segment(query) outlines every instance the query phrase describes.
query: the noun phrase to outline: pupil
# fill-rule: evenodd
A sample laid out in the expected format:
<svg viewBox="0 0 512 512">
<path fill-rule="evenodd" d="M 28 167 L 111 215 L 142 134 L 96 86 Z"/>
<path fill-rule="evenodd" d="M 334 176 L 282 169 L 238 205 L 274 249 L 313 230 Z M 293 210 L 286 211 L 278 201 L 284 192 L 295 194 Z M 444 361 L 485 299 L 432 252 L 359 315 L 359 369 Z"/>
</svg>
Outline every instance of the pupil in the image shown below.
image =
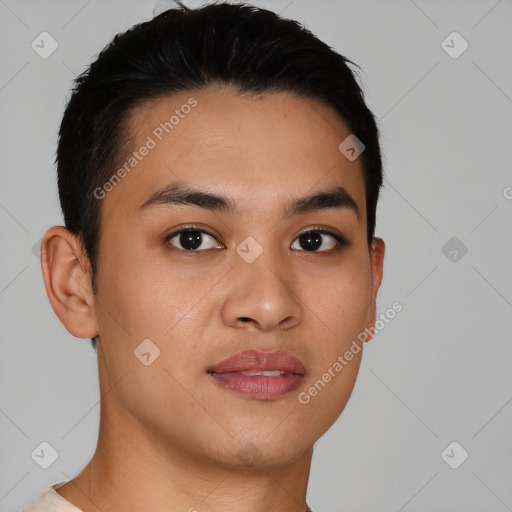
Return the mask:
<svg viewBox="0 0 512 512">
<path fill-rule="evenodd" d="M 201 233 L 198 231 L 186 231 L 181 233 L 180 238 L 180 242 L 182 246 L 186 249 L 194 249 L 198 248 L 201 244 Z"/>
<path fill-rule="evenodd" d="M 306 250 L 311 251 L 318 249 L 321 245 L 322 241 L 320 233 L 312 231 L 303 234 L 299 237 L 301 246 Z"/>
</svg>

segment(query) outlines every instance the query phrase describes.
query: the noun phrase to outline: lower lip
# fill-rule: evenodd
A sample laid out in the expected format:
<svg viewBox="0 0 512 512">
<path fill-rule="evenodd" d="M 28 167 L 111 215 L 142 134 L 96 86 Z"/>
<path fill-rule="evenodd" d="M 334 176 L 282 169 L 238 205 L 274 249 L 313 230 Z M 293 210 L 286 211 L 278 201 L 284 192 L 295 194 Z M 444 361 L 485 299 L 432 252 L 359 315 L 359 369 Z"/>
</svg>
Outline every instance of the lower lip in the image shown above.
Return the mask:
<svg viewBox="0 0 512 512">
<path fill-rule="evenodd" d="M 266 377 L 267 376 L 252 376 L 244 375 L 239 372 L 227 372 L 229 373 L 210 374 L 213 378 L 227 388 L 235 391 L 247 397 L 262 400 L 271 400 L 279 398 L 298 388 L 301 383 L 304 376 L 295 374 L 287 373 L 283 375 Z"/>
</svg>

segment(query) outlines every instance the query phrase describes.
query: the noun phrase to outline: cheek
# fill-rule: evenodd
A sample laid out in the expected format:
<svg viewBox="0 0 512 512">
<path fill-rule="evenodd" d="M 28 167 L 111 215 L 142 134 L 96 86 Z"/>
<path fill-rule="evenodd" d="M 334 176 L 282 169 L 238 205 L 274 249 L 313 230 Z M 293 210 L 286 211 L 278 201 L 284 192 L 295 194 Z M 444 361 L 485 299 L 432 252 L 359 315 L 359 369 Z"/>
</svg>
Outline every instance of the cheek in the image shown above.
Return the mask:
<svg viewBox="0 0 512 512">
<path fill-rule="evenodd" d="M 190 331 L 190 323 L 196 308 L 205 306 L 199 300 L 211 286 L 210 277 L 200 278 L 190 270 L 190 276 L 185 276 L 163 258 L 156 258 L 150 262 L 145 254 L 119 246 L 106 247 L 103 254 L 107 255 L 98 267 L 98 288 L 96 313 L 110 381 L 117 383 L 114 392 L 118 400 L 135 415 L 157 428 L 161 428 L 183 413 L 184 408 L 194 408 L 179 382 L 185 382 L 188 368 L 201 368 L 194 359 L 198 342 Z M 151 363 L 145 366 L 144 359 Z"/>
<path fill-rule="evenodd" d="M 104 340 L 118 347 L 115 357 L 121 372 L 132 365 L 136 361 L 133 353 L 144 339 L 150 339 L 161 351 L 157 364 L 167 366 L 174 371 L 182 367 L 192 367 L 198 363 L 192 359 L 204 351 L 200 335 L 214 316 L 218 302 L 212 301 L 210 292 L 226 272 L 225 268 L 210 269 L 199 264 L 175 264 L 162 252 L 159 256 L 149 259 L 146 251 L 124 248 L 120 244 L 107 247 L 104 253 L 109 255 L 102 264 L 99 279 L 97 316 L 100 334 Z M 166 349 L 172 345 L 172 354 Z"/>
<path fill-rule="evenodd" d="M 110 323 L 123 337 L 128 333 L 134 341 L 146 338 L 162 338 L 186 313 L 194 296 L 194 289 L 199 280 L 184 279 L 164 257 L 159 258 L 149 257 L 142 241 L 127 237 L 122 237 L 122 233 L 117 236 L 111 236 L 102 248 L 102 258 L 98 266 L 98 301 L 101 305 L 99 313 L 104 319 L 104 327 L 108 328 Z"/>
<path fill-rule="evenodd" d="M 330 342 L 328 345 L 334 346 L 338 349 L 353 339 L 364 329 L 371 298 L 371 277 L 369 264 L 364 257 L 356 258 L 345 259 L 342 264 L 324 271 L 318 271 L 307 279 L 308 284 L 307 293 L 304 291 L 303 300 L 312 314 L 322 321 L 323 326 L 322 331 Z"/>
<path fill-rule="evenodd" d="M 306 302 L 320 322 L 314 321 L 318 326 L 314 335 L 316 349 L 314 360 L 311 365 L 311 373 L 302 395 L 298 397 L 301 408 L 316 419 L 314 427 L 324 426 L 326 431 L 343 411 L 352 393 L 358 374 L 363 350 L 361 341 L 357 338 L 364 329 L 368 311 L 370 306 L 370 273 L 362 259 L 360 264 L 356 261 L 345 267 L 330 278 L 319 281 L 322 285 L 315 289 L 315 293 L 309 296 Z"/>
<path fill-rule="evenodd" d="M 362 257 L 347 258 L 337 269 L 317 280 L 318 286 L 314 287 L 315 293 L 309 296 L 307 303 L 313 311 L 322 321 L 315 337 L 317 358 L 300 404 L 318 418 L 318 424 L 330 426 L 343 410 L 349 399 L 355 384 L 360 366 L 362 351 L 362 343 L 358 339 L 359 334 L 363 331 L 371 301 L 371 269 L 368 258 Z"/>
</svg>

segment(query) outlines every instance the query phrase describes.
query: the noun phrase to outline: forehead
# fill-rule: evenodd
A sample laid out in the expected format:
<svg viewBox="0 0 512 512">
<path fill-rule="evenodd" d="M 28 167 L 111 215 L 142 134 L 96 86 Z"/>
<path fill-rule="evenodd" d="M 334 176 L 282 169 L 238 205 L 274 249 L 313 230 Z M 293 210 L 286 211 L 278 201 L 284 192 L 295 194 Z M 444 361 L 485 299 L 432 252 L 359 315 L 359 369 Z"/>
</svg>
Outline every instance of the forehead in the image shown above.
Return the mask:
<svg viewBox="0 0 512 512">
<path fill-rule="evenodd" d="M 343 186 L 357 202 L 360 210 L 364 210 L 365 198 L 364 183 L 360 158 L 350 162 L 337 147 L 351 132 L 336 111 L 315 99 L 307 99 L 285 92 L 256 96 L 241 95 L 228 88 L 215 89 L 211 88 L 200 91 L 185 92 L 144 102 L 131 110 L 126 127 L 127 136 L 124 142 L 124 158 L 118 170 L 124 168 L 123 177 L 108 192 L 102 205 L 110 215 L 133 213 L 158 189 L 174 182 L 179 182 L 209 187 L 217 191 L 229 189 L 229 195 L 240 199 L 246 206 L 277 205 L 285 197 L 301 196 L 314 190 L 339 185 Z"/>
</svg>

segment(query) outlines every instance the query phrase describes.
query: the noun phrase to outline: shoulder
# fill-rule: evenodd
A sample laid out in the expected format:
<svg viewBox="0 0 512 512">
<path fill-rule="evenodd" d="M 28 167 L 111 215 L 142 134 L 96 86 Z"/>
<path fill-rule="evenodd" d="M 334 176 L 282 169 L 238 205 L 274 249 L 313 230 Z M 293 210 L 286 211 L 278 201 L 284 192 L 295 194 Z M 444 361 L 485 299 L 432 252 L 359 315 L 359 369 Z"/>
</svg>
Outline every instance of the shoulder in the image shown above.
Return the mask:
<svg viewBox="0 0 512 512">
<path fill-rule="evenodd" d="M 51 485 L 42 492 L 28 507 L 23 510 L 23 512 L 83 512 L 73 505 L 57 493 L 55 490 L 64 485 L 69 480 L 64 480 Z"/>
</svg>

